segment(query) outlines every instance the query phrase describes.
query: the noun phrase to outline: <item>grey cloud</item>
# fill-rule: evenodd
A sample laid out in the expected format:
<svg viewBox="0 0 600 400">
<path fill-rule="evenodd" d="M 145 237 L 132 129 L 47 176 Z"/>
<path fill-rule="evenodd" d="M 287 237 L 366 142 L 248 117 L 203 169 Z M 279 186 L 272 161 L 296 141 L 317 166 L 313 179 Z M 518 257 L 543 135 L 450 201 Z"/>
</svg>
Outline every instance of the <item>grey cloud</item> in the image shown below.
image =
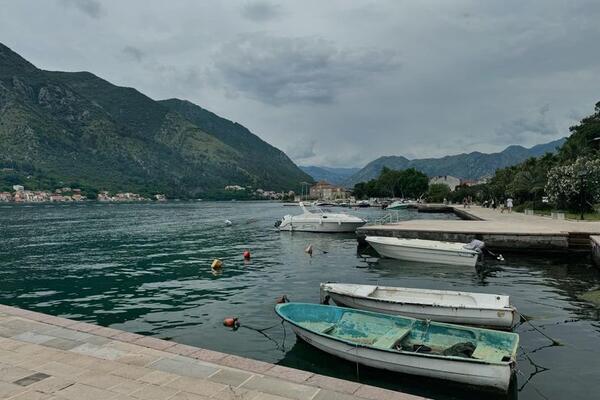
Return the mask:
<svg viewBox="0 0 600 400">
<path fill-rule="evenodd" d="M 423 158 L 473 151 L 493 152 L 512 144 L 533 145 L 568 135 L 568 128 L 593 111 L 593 105 L 600 100 L 600 52 L 594 51 L 600 42 L 599 0 L 548 0 L 533 2 L 514 0 L 487 2 L 467 0 L 418 2 L 370 0 L 283 2 L 279 0 L 245 0 L 237 2 L 183 0 L 167 3 L 160 0 L 47 0 L 3 1 L 0 16 L 0 40 L 41 68 L 56 70 L 88 70 L 116 84 L 133 87 L 154 98 L 182 97 L 242 124 L 273 145 L 290 151 L 290 155 L 308 157 L 312 165 L 358 166 L 387 153 Z M 268 32 L 248 34 L 248 29 L 262 29 Z"/>
<path fill-rule="evenodd" d="M 266 1 L 251 1 L 244 4 L 241 10 L 241 13 L 244 18 L 257 22 L 263 22 L 275 19 L 283 14 L 282 5 L 276 4 Z"/>
<path fill-rule="evenodd" d="M 145 53 L 141 50 L 140 49 L 133 46 L 125 46 L 122 50 L 123 55 L 127 58 L 131 60 L 133 60 L 139 62 L 145 57 Z"/>
<path fill-rule="evenodd" d="M 546 104 L 538 108 L 537 112 L 533 112 L 526 116 L 502 124 L 500 128 L 496 130 L 497 134 L 501 137 L 502 141 L 506 141 L 506 139 L 519 141 L 532 134 L 545 136 L 558 134 L 557 127 L 549 113 L 550 109 L 550 105 Z"/>
<path fill-rule="evenodd" d="M 286 154 L 294 160 L 306 160 L 316 156 L 316 140 L 300 140 L 295 143 L 287 148 L 286 149 Z"/>
<path fill-rule="evenodd" d="M 337 94 L 349 85 L 356 85 L 370 80 L 380 73 L 399 68 L 398 54 L 394 51 L 360 49 L 346 50 L 338 49 L 332 42 L 316 37 L 302 37 L 296 38 L 276 37 L 261 33 L 242 36 L 223 45 L 214 56 L 215 69 L 222 77 L 229 88 L 242 92 L 264 103 L 275 105 L 294 103 L 330 103 L 335 99 Z"/>
<path fill-rule="evenodd" d="M 101 5 L 97 0 L 61 0 L 61 2 L 64 6 L 73 7 L 77 9 L 90 17 L 94 18 L 98 18 L 102 16 L 104 10 Z"/>
</svg>

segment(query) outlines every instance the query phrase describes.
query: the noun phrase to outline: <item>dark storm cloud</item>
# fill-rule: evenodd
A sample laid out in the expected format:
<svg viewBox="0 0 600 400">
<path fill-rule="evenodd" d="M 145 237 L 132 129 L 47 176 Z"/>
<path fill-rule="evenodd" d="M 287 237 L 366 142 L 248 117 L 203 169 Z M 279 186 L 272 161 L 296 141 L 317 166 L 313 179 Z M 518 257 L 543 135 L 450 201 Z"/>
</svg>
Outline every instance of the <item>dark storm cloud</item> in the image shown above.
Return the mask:
<svg viewBox="0 0 600 400">
<path fill-rule="evenodd" d="M 264 103 L 275 105 L 294 103 L 330 103 L 344 87 L 367 82 L 378 74 L 399 68 L 399 62 L 396 52 L 391 51 L 359 49 L 347 50 L 338 49 L 332 42 L 316 37 L 276 37 L 261 33 L 241 36 L 223 45 L 215 55 L 214 60 L 216 72 L 222 76 L 226 85 L 231 89 L 242 92 Z"/>
<path fill-rule="evenodd" d="M 101 5 L 98 1 L 94 0 L 60 0 L 64 6 L 73 7 L 77 9 L 92 18 L 97 18 L 101 17 L 103 13 L 103 9 Z"/>
<path fill-rule="evenodd" d="M 271 20 L 279 17 L 283 14 L 282 5 L 276 4 L 266 1 L 250 1 L 245 3 L 242 7 L 241 12 L 242 16 L 250 20 L 257 22 L 263 22 Z"/>
</svg>

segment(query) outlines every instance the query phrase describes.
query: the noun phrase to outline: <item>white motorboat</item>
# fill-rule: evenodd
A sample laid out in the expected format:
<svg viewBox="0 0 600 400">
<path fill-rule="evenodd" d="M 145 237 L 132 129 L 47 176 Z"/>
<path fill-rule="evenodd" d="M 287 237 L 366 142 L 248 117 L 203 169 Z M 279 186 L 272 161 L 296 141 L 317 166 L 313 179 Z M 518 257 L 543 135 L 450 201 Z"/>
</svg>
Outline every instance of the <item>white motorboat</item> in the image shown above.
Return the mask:
<svg viewBox="0 0 600 400">
<path fill-rule="evenodd" d="M 308 210 L 301 201 L 299 205 L 303 212 L 302 214 L 293 216 L 289 215 L 284 216 L 281 220 L 276 222 L 276 227 L 281 231 L 294 231 L 317 232 L 353 232 L 359 227 L 365 224 L 366 220 L 358 217 L 343 213 L 334 213 L 326 212 L 318 208 L 313 211 Z"/>
<path fill-rule="evenodd" d="M 475 266 L 479 257 L 479 252 L 475 249 L 467 248 L 468 244 L 462 243 L 436 241 L 430 240 L 389 237 L 367 236 L 365 240 L 382 256 L 385 257 L 403 260 L 423 262 L 453 265 Z"/>
<path fill-rule="evenodd" d="M 395 315 L 401 315 L 421 319 L 457 324 L 463 324 L 505 330 L 511 330 L 518 322 L 520 317 L 515 307 L 511 306 L 509 296 L 492 294 L 452 291 L 366 285 L 339 283 L 320 283 L 321 303 L 326 303 L 330 299 L 340 306 Z"/>
<path fill-rule="evenodd" d="M 452 381 L 469 385 L 475 385 L 507 392 L 510 386 L 511 378 L 516 369 L 516 355 L 520 336 L 512 333 L 442 323 L 339 307 L 298 303 L 276 304 L 276 312 L 282 319 L 291 324 L 293 330 L 299 338 L 321 350 L 349 361 L 385 370 Z"/>
<path fill-rule="evenodd" d="M 412 205 L 416 205 L 417 203 L 413 201 L 395 201 L 388 205 L 386 209 L 388 210 L 392 210 L 405 209 Z"/>
</svg>

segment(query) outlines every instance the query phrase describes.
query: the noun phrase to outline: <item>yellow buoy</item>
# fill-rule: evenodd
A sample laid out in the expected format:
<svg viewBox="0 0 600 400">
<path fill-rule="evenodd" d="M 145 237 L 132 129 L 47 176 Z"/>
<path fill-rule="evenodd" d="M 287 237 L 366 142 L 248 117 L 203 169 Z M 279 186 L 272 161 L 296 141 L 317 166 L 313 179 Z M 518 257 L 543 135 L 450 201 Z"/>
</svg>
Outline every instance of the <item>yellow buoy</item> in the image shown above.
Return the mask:
<svg viewBox="0 0 600 400">
<path fill-rule="evenodd" d="M 211 268 L 215 270 L 221 269 L 223 265 L 223 262 L 219 259 L 214 259 L 211 265 Z"/>
</svg>

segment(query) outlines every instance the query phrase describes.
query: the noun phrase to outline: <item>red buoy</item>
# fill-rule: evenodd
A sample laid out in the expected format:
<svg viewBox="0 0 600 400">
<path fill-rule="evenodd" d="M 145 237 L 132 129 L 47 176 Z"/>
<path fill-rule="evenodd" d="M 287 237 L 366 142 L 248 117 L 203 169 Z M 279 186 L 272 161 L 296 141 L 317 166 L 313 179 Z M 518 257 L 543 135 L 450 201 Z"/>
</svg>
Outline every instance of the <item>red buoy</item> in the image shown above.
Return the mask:
<svg viewBox="0 0 600 400">
<path fill-rule="evenodd" d="M 243 253 L 243 258 L 246 260 L 250 260 L 251 256 L 250 252 L 248 251 L 250 250 L 245 250 Z"/>
<path fill-rule="evenodd" d="M 240 325 L 237 317 L 228 317 L 223 320 L 223 325 L 229 327 L 233 328 L 237 328 Z"/>
</svg>

